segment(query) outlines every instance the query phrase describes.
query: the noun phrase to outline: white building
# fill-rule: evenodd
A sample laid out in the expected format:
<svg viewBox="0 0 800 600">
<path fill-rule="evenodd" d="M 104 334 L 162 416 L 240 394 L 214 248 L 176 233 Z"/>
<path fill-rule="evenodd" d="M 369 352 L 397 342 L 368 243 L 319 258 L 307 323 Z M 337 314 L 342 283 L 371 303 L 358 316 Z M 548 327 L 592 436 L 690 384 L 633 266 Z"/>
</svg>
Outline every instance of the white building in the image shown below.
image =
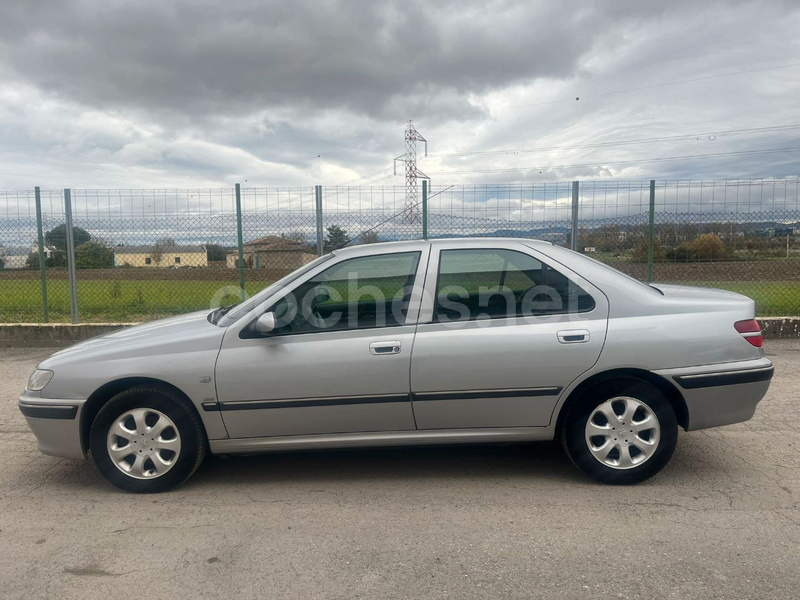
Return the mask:
<svg viewBox="0 0 800 600">
<path fill-rule="evenodd" d="M 27 268 L 28 258 L 31 253 L 38 255 L 38 245 L 33 245 L 29 247 L 6 247 L 0 246 L 0 263 L 2 263 L 2 268 L 8 270 L 15 270 Z M 54 250 L 46 245 L 44 250 L 46 258 L 49 258 Z"/>
</svg>

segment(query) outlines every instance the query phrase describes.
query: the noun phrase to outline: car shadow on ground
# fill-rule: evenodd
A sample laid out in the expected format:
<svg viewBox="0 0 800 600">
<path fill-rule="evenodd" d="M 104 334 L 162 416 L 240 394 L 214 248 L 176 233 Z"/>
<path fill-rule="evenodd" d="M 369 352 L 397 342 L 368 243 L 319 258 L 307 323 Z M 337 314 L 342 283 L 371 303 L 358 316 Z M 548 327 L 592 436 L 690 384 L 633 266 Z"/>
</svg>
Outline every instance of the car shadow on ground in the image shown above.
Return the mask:
<svg viewBox="0 0 800 600">
<path fill-rule="evenodd" d="M 572 465 L 559 442 L 530 442 L 524 443 L 294 451 L 224 456 L 208 455 L 198 471 L 176 491 L 201 491 L 205 489 L 261 487 L 268 484 L 359 483 L 423 483 L 436 480 L 541 484 L 598 485 Z M 21 489 L 31 485 L 39 489 L 43 483 L 50 493 L 92 493 L 101 491 L 118 492 L 99 475 L 92 460 L 76 461 L 41 456 L 27 464 L 19 479 L 24 481 L 9 482 L 12 489 Z M 643 483 L 673 484 L 684 479 L 712 477 L 717 473 L 717 467 L 693 460 L 696 454 L 708 455 L 710 440 L 702 438 L 690 447 L 680 442 L 670 465 L 656 478 Z M 717 448 L 712 454 L 723 451 Z"/>
<path fill-rule="evenodd" d="M 586 479 L 571 463 L 559 444 L 554 442 L 540 442 L 500 445 L 469 445 L 300 451 L 260 454 L 256 455 L 210 456 L 187 485 L 195 486 L 257 482 L 294 483 L 320 481 L 362 482 L 439 479 L 533 479 L 571 481 L 580 481 Z"/>
</svg>

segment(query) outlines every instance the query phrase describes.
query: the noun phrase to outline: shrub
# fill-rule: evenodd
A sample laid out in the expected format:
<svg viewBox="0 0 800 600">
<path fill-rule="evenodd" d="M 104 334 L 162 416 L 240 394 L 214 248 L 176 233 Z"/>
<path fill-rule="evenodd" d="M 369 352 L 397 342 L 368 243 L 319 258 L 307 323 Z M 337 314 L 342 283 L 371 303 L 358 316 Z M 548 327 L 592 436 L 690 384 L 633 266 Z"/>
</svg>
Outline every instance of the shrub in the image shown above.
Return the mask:
<svg viewBox="0 0 800 600">
<path fill-rule="evenodd" d="M 696 260 L 720 260 L 726 258 L 729 254 L 722 240 L 715 234 L 707 233 L 699 236 L 689 244 L 690 248 L 694 252 Z"/>
<path fill-rule="evenodd" d="M 106 246 L 96 242 L 87 242 L 75 248 L 75 264 L 77 268 L 109 268 L 114 266 L 114 252 Z"/>
</svg>

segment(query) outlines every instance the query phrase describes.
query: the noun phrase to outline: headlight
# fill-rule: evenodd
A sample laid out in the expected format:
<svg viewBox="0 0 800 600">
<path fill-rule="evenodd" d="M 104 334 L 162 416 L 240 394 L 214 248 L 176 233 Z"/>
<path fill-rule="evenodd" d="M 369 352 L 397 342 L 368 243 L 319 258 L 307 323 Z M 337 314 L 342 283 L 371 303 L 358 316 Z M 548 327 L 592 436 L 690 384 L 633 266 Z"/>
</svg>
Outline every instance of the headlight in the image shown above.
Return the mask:
<svg viewBox="0 0 800 600">
<path fill-rule="evenodd" d="M 49 383 L 53 376 L 53 371 L 40 369 L 36 369 L 31 375 L 26 386 L 29 391 L 37 391 L 41 390 Z"/>
</svg>

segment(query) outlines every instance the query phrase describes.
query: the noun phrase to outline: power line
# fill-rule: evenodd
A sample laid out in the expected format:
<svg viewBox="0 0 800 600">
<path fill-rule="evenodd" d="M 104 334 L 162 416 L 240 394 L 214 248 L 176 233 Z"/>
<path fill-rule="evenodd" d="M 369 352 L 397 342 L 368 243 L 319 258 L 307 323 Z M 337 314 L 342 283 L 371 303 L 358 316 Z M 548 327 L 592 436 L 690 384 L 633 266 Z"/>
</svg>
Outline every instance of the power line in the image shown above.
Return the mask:
<svg viewBox="0 0 800 600">
<path fill-rule="evenodd" d="M 635 87 L 622 90 L 601 93 L 584 96 L 584 98 L 594 98 L 633 91 L 637 91 L 656 88 L 685 83 L 735 76 L 785 68 L 800 66 L 800 63 L 791 63 L 788 64 L 749 70 L 706 76 L 698 77 L 651 85 Z"/>
<path fill-rule="evenodd" d="M 579 101 L 581 98 L 585 99 L 602 97 L 619 94 L 693 82 L 722 78 L 786 68 L 800 66 L 799 62 L 769 67 L 691 78 L 643 86 L 634 87 L 592 94 L 579 95 L 574 97 L 555 100 L 509 106 L 491 111 L 495 113 L 522 108 L 541 106 Z M 459 113 L 446 113 L 422 118 L 418 120 L 468 116 L 485 114 L 490 111 L 482 110 Z"/>
<path fill-rule="evenodd" d="M 536 148 L 506 149 L 479 151 L 470 151 L 447 153 L 431 154 L 427 157 L 451 157 L 499 154 L 511 154 L 530 153 L 549 150 L 563 150 L 589 148 L 605 147 L 679 140 L 699 137 L 732 135 L 745 133 L 772 132 L 800 129 L 800 124 L 795 125 L 775 126 L 708 132 L 626 140 L 559 146 L 545 146 Z"/>
<path fill-rule="evenodd" d="M 318 154 L 317 159 L 339 151 L 340 150 L 350 148 L 358 145 L 362 142 L 387 132 L 400 126 L 406 123 L 395 123 L 395 124 L 368 135 L 357 138 L 352 142 L 348 144 L 340 144 L 329 147 L 329 149 Z"/>
<path fill-rule="evenodd" d="M 373 172 L 366 175 L 342 182 L 338 183 L 337 185 L 345 186 L 361 181 L 365 181 L 379 175 L 384 175 L 392 171 L 392 167 L 387 167 Z M 395 176 L 392 173 L 391 176 Z"/>
<path fill-rule="evenodd" d="M 588 167 L 600 167 L 612 165 L 624 165 L 671 161 L 689 159 L 697 159 L 726 157 L 798 151 L 800 147 L 791 147 L 789 148 L 782 148 L 746 151 L 704 154 L 677 156 L 635 160 L 559 165 L 535 166 L 495 169 L 479 169 L 436 172 L 431 175 L 465 174 L 476 173 L 495 173 L 534 170 L 543 170 Z"/>
</svg>

